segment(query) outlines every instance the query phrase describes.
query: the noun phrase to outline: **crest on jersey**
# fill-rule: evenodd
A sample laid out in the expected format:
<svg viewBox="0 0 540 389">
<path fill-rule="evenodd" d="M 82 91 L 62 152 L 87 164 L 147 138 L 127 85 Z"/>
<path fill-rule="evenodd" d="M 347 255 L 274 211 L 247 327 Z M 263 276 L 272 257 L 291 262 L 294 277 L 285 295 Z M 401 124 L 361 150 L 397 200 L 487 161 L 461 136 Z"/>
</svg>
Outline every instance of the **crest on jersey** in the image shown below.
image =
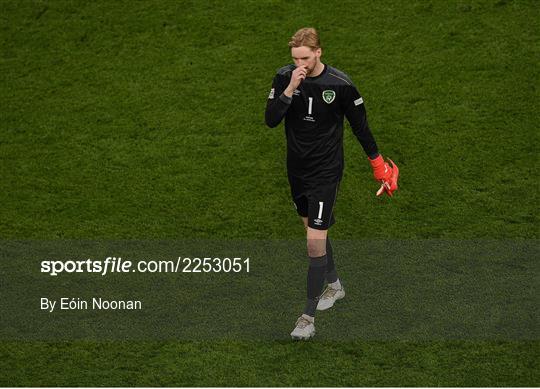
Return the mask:
<svg viewBox="0 0 540 389">
<path fill-rule="evenodd" d="M 322 93 L 322 97 L 324 101 L 328 104 L 331 104 L 335 99 L 336 95 L 335 91 L 331 90 L 324 90 Z"/>
</svg>

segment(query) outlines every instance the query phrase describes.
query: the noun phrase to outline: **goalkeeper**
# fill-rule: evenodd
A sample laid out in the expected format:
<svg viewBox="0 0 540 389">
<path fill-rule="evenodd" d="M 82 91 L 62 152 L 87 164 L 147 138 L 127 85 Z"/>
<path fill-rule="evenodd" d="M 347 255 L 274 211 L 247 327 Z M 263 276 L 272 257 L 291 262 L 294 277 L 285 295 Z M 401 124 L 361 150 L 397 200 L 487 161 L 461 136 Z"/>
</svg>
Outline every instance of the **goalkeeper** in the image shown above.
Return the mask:
<svg viewBox="0 0 540 389">
<path fill-rule="evenodd" d="M 267 102 L 265 117 L 268 127 L 276 127 L 285 117 L 285 128 L 287 143 L 287 168 L 292 198 L 298 214 L 302 218 L 307 234 L 307 248 L 309 259 L 307 279 L 307 300 L 303 314 L 299 317 L 291 334 L 293 339 L 308 339 L 315 335 L 314 319 L 316 310 L 324 310 L 333 306 L 335 302 L 346 295 L 337 273 L 333 257 L 332 246 L 328 237 L 328 229 L 335 223 L 333 209 L 344 167 L 343 138 L 343 122 L 346 117 L 365 152 L 373 169 L 375 178 L 382 184 L 376 195 L 387 194 L 391 196 L 397 188 L 398 170 L 391 160 L 391 167 L 381 156 L 368 125 L 363 99 L 352 82 L 346 74 L 321 62 L 322 51 L 317 31 L 312 28 L 303 28 L 296 32 L 289 43 L 294 63 L 277 70 Z M 326 280 L 328 286 L 322 291 Z"/>
</svg>

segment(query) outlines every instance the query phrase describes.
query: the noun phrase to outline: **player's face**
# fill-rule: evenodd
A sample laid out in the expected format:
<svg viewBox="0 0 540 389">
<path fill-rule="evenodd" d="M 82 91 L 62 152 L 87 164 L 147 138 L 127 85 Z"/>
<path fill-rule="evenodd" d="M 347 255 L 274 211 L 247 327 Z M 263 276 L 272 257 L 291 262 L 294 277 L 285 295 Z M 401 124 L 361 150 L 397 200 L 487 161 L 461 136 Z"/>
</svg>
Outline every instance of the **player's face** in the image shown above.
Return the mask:
<svg viewBox="0 0 540 389">
<path fill-rule="evenodd" d="M 301 66 L 305 66 L 307 69 L 307 77 L 312 73 L 319 62 L 320 62 L 321 50 L 320 48 L 315 50 L 305 46 L 295 47 L 291 48 L 291 54 L 295 64 L 297 67 Z"/>
</svg>

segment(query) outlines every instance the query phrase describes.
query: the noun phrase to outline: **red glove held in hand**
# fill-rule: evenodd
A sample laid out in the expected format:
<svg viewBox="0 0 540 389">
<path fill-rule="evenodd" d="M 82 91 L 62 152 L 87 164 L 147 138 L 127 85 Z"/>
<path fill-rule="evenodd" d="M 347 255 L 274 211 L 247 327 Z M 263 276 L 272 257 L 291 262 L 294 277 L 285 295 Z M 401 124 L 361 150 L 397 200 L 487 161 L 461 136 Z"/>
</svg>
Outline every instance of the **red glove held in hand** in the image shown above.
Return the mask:
<svg viewBox="0 0 540 389">
<path fill-rule="evenodd" d="M 392 160 L 389 160 L 392 166 L 385 162 L 382 156 L 380 155 L 373 159 L 367 158 L 370 162 L 373 169 L 375 179 L 381 182 L 381 186 L 375 195 L 379 196 L 386 192 L 390 196 L 392 196 L 394 191 L 398 189 L 398 183 L 399 171 L 398 166 L 394 164 Z"/>
</svg>

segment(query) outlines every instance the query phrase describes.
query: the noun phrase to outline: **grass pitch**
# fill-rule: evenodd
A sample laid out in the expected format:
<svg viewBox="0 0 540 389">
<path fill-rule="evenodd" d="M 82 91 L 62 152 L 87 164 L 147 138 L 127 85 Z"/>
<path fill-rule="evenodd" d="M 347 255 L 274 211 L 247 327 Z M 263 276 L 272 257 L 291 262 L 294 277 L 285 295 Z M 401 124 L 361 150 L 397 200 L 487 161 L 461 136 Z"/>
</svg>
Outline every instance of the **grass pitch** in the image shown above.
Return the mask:
<svg viewBox="0 0 540 389">
<path fill-rule="evenodd" d="M 338 239 L 479 239 L 538 240 L 538 130 L 538 78 L 540 8 L 535 1 L 317 2 L 146 2 L 7 1 L 0 2 L 0 202 L 0 238 L 5 239 L 275 239 L 302 238 L 303 231 L 291 205 L 285 172 L 285 142 L 282 129 L 264 128 L 264 108 L 274 71 L 291 60 L 286 44 L 291 34 L 302 26 L 317 26 L 323 43 L 323 61 L 348 73 L 363 95 L 371 127 L 383 155 L 390 157 L 401 167 L 400 191 L 394 199 L 375 199 L 376 188 L 367 160 L 349 129 L 345 128 L 346 170 L 336 207 L 337 222 L 330 235 Z M 303 385 L 536 386 L 540 381 L 537 366 L 539 342 L 532 341 L 316 342 L 305 343 L 273 342 L 72 342 L 52 343 L 4 341 L 0 347 L 0 385 L 131 385 L 262 386 Z"/>
</svg>

